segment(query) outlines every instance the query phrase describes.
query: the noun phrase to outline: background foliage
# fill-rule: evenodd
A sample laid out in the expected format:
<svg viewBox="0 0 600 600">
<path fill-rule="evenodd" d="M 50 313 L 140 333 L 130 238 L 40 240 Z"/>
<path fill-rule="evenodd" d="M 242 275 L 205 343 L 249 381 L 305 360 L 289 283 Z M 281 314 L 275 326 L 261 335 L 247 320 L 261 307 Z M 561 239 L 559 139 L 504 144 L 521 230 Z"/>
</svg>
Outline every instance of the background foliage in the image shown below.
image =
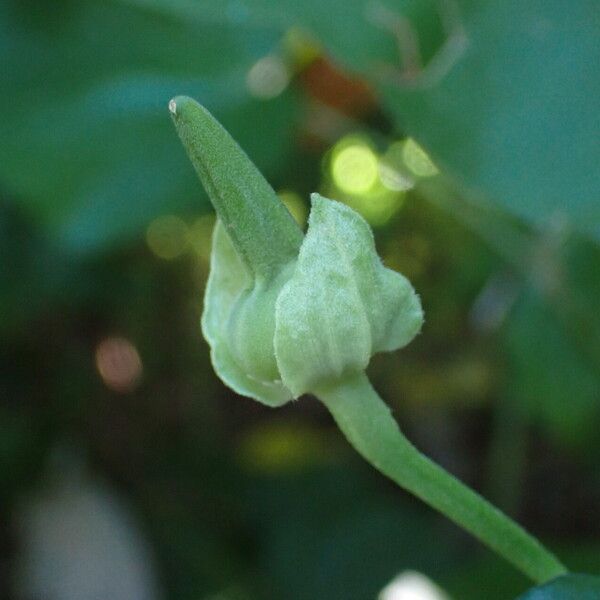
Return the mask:
<svg viewBox="0 0 600 600">
<path fill-rule="evenodd" d="M 371 376 L 416 445 L 538 533 L 576 570 L 600 573 L 599 516 L 600 319 L 596 306 L 600 288 L 599 122 L 596 98 L 600 96 L 598 4 L 592 0 L 532 2 L 308 0 L 206 3 L 195 0 L 9 0 L 0 4 L 0 519 L 0 597 L 86 598 L 119 567 L 111 598 L 371 599 L 399 572 L 418 569 L 457 598 L 509 599 L 525 591 L 528 583 L 443 520 L 392 487 L 352 454 L 320 407 L 310 398 L 274 412 L 232 395 L 214 378 L 198 327 L 211 224 L 208 202 L 172 129 L 166 108 L 170 96 L 187 93 L 201 101 L 221 120 L 302 220 L 309 192 L 317 190 L 355 206 L 372 222 L 383 261 L 407 275 L 421 295 L 428 320 L 422 335 L 407 350 L 373 360 Z M 90 558 L 70 585 L 49 586 L 47 573 L 66 583 L 75 564 L 68 548 Z M 114 550 L 115 539 L 122 540 L 123 556 Z"/>
</svg>

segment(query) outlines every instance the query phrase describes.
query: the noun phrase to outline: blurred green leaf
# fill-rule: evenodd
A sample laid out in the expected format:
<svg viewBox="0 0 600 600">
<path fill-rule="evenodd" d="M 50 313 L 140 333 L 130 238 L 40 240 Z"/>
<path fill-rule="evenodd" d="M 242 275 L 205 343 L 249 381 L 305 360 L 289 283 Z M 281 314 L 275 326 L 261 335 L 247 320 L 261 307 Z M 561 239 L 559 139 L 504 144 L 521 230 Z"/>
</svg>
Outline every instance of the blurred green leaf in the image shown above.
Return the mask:
<svg viewBox="0 0 600 600">
<path fill-rule="evenodd" d="M 504 335 L 508 358 L 509 373 L 507 391 L 521 411 L 531 419 L 542 423 L 552 435 L 575 447 L 585 447 L 586 443 L 595 436 L 597 419 L 600 414 L 600 383 L 598 372 L 582 353 L 577 340 L 557 319 L 535 292 L 531 291 L 523 296 L 513 310 Z"/>
<path fill-rule="evenodd" d="M 580 574 L 573 574 L 560 577 L 547 584 L 534 588 L 518 598 L 517 600 L 597 600 L 600 596 L 600 577 Z"/>
<path fill-rule="evenodd" d="M 499 560 L 490 552 L 486 550 L 483 555 L 472 561 L 468 561 L 450 573 L 446 578 L 442 578 L 441 582 L 452 598 L 459 600 L 505 600 L 516 597 L 531 586 L 531 582 L 507 563 Z M 564 559 L 565 563 L 578 572 L 598 573 L 600 556 L 598 543 L 590 543 L 572 542 L 567 545 L 557 547 L 558 554 Z"/>
<path fill-rule="evenodd" d="M 528 417 L 543 423 L 548 431 L 574 448 L 585 448 L 596 436 L 594 424 L 600 416 L 600 319 L 595 305 L 600 287 L 600 250 L 596 244 L 577 236 L 550 235 L 534 241 L 529 264 L 522 273 L 526 276 L 526 290 L 511 312 L 504 333 L 504 337 L 508 358 L 508 371 L 507 392 Z"/>
<path fill-rule="evenodd" d="M 330 600 L 361 600 L 375 597 L 385 584 L 404 569 L 418 570 L 434 577 L 458 564 L 454 541 L 451 536 L 441 535 L 439 527 L 445 527 L 429 512 L 401 495 L 372 487 L 372 477 L 379 478 L 352 458 L 350 465 L 342 463 L 305 472 L 294 477 L 282 476 L 253 482 L 255 493 L 249 496 L 248 506 L 252 508 L 257 536 L 260 541 L 260 571 L 268 574 L 275 586 L 275 597 L 296 600 L 323 598 Z"/>
<path fill-rule="evenodd" d="M 555 213 L 567 215 L 579 229 L 600 237 L 600 205 L 597 200 L 600 183 L 600 173 L 596 167 L 600 152 L 600 132 L 595 98 L 600 95 L 600 72 L 594 66 L 600 58 L 597 3 L 589 0 L 579 0 L 570 4 L 567 12 L 559 0 L 523 2 L 516 0 L 493 3 L 482 3 L 460 0 L 456 21 L 450 27 L 448 40 L 458 51 L 447 73 L 432 74 L 431 82 L 421 89 L 406 89 L 391 81 L 380 83 L 386 102 L 396 119 L 469 189 L 486 197 L 534 223 L 543 222 Z"/>
<path fill-rule="evenodd" d="M 592 0 L 575 0 L 566 12 L 561 0 L 537 0 L 525 3 L 515 0 L 491 3 L 462 0 L 375 2 L 360 0 L 327 3 L 312 0 L 302 3 L 257 1 L 249 8 L 250 16 L 287 26 L 300 25 L 311 31 L 340 64 L 357 72 L 373 83 L 398 127 L 412 135 L 473 194 L 482 195 L 534 223 L 542 222 L 555 213 L 567 215 L 580 230 L 600 237 L 599 171 L 600 137 L 596 98 L 600 96 L 600 42 L 597 3 Z"/>
<path fill-rule="evenodd" d="M 40 230 L 32 225 L 26 213 L 18 208 L 16 202 L 0 197 L 0 282 L 0 335 L 22 334 L 21 329 L 30 319 L 46 309 L 50 300 L 56 296 L 57 291 L 64 289 L 68 269 L 58 249 Z"/>
<path fill-rule="evenodd" d="M 84 252 L 135 234 L 158 214 L 188 209 L 207 210 L 203 194 L 172 130 L 166 107 L 171 96 L 184 93 L 201 99 L 231 131 L 260 167 L 271 174 L 282 166 L 289 154 L 295 100 L 289 92 L 269 101 L 254 99 L 246 87 L 245 75 L 254 62 L 274 49 L 280 32 L 264 26 L 243 27 L 238 24 L 195 21 L 190 24 L 163 15 L 108 1 L 67 3 L 52 11 L 13 0 L 0 6 L 0 34 L 4 73 L 0 83 L 0 109 L 4 116 L 0 123 L 0 180 L 37 218 L 72 249 Z"/>
</svg>

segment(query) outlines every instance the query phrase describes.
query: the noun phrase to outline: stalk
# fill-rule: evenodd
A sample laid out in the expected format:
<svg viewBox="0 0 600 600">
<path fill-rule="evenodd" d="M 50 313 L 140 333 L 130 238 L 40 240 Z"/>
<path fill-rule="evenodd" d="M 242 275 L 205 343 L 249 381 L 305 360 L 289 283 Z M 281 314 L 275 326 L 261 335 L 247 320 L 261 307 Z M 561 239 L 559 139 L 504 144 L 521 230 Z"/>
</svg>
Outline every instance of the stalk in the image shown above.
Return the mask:
<svg viewBox="0 0 600 600">
<path fill-rule="evenodd" d="M 429 459 L 413 446 L 400 430 L 389 409 L 375 391 L 363 372 L 332 384 L 319 387 L 316 391 L 317 397 L 323 402 L 350 443 L 364 458 L 382 473 L 469 532 L 537 583 L 543 583 L 567 572 L 561 562 L 530 534 L 483 498 Z"/>
</svg>

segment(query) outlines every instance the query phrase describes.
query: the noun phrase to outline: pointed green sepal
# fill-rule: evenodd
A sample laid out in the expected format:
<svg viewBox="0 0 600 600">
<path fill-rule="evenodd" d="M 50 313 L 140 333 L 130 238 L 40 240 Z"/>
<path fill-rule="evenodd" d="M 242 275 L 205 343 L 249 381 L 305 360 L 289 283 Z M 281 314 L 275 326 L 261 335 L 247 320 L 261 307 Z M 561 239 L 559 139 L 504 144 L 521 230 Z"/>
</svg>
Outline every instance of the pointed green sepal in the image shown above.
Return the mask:
<svg viewBox="0 0 600 600">
<path fill-rule="evenodd" d="M 297 256 L 302 240 L 302 232 L 269 184 L 244 152 L 229 134 L 207 110 L 191 98 L 180 96 L 170 101 L 169 107 L 176 129 L 220 219 L 240 256 L 252 273 L 257 277 L 270 278 L 277 274 L 279 270 Z"/>
</svg>

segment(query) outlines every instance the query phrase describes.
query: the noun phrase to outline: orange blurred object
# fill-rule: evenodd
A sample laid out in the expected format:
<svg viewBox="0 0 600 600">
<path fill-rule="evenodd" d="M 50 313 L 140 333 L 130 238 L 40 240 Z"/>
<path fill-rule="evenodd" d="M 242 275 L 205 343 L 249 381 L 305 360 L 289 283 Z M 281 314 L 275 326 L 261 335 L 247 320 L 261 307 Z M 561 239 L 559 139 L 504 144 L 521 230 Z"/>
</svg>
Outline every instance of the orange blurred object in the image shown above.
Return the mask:
<svg viewBox="0 0 600 600">
<path fill-rule="evenodd" d="M 373 91 L 362 79 L 354 78 L 340 70 L 326 58 L 320 57 L 310 63 L 308 67 L 304 69 L 300 75 L 300 80 L 311 96 L 323 103 L 349 116 L 358 118 L 373 112 L 377 107 L 377 102 Z"/>
</svg>

